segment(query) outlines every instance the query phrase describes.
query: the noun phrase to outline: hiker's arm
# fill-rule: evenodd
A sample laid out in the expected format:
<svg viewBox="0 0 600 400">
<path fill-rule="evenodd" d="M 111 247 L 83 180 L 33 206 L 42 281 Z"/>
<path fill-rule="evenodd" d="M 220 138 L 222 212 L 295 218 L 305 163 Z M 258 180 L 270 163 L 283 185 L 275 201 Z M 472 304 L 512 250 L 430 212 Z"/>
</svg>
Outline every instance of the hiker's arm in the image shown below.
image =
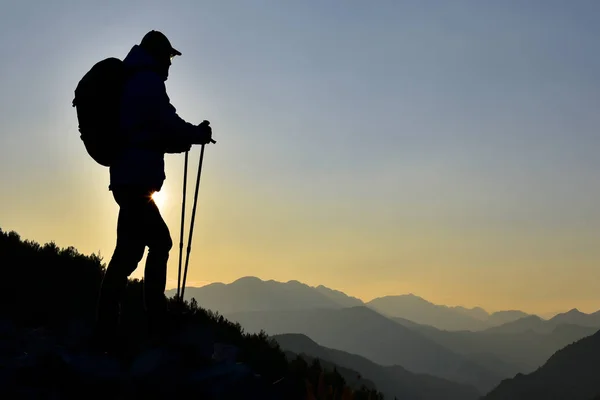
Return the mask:
<svg viewBox="0 0 600 400">
<path fill-rule="evenodd" d="M 180 149 L 200 141 L 202 136 L 205 136 L 205 130 L 201 127 L 190 123 L 181 118 L 177 113 L 175 108 L 171 103 L 169 98 L 166 92 L 166 88 L 164 82 L 160 81 L 160 91 L 157 90 L 158 99 L 156 106 L 156 118 L 160 128 L 159 130 L 162 135 L 161 139 L 168 149 L 167 152 L 181 152 Z"/>
<path fill-rule="evenodd" d="M 170 154 L 181 153 L 191 150 L 191 144 L 170 144 L 165 148 L 165 152 Z"/>
<path fill-rule="evenodd" d="M 156 75 L 152 73 L 142 73 L 137 78 L 135 96 L 135 101 L 140 102 L 142 118 L 146 121 L 145 127 L 141 129 L 142 135 L 137 136 L 135 140 L 139 145 L 167 149 L 171 152 L 179 152 L 182 147 L 198 142 L 202 136 L 204 130 L 200 127 L 187 122 L 178 115 L 167 94 L 164 82 Z"/>
<path fill-rule="evenodd" d="M 170 103 L 170 99 L 165 92 L 164 96 L 161 100 L 158 106 L 158 112 L 157 117 L 159 125 L 160 125 L 161 139 L 165 140 L 165 144 L 169 146 L 171 145 L 178 146 L 189 143 L 190 144 L 197 141 L 202 132 L 199 127 L 188 122 L 181 118 L 177 113 L 175 107 Z"/>
</svg>

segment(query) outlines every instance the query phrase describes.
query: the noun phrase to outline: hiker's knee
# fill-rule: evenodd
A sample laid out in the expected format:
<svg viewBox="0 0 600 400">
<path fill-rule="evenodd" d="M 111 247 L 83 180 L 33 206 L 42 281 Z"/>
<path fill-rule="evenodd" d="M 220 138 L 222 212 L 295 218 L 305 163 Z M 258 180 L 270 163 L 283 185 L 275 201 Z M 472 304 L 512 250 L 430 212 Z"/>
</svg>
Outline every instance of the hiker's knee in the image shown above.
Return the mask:
<svg viewBox="0 0 600 400">
<path fill-rule="evenodd" d="M 166 225 L 162 229 L 158 230 L 156 234 L 152 239 L 149 244 L 149 251 L 157 255 L 168 257 L 168 255 L 173 246 L 173 242 L 170 233 Z"/>
<path fill-rule="evenodd" d="M 172 249 L 173 243 L 171 237 L 167 235 L 153 242 L 149 247 L 149 252 L 153 254 L 153 256 L 168 259 L 170 250 Z"/>
<path fill-rule="evenodd" d="M 165 251 L 168 253 L 172 248 L 173 246 L 173 242 L 171 237 L 169 233 L 164 239 L 164 243 L 162 243 L 163 249 Z"/>
<path fill-rule="evenodd" d="M 135 267 L 142 259 L 144 254 L 145 246 L 142 244 L 118 244 L 113 255 L 113 259 L 116 259 L 120 264 L 125 265 L 132 265 L 131 268 L 135 269 Z"/>
</svg>

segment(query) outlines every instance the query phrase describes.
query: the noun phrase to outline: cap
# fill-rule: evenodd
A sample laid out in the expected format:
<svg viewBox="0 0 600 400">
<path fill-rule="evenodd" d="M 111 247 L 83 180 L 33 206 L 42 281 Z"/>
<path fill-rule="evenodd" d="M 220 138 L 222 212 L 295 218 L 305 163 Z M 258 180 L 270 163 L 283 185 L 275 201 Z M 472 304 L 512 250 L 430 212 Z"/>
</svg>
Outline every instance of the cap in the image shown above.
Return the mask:
<svg viewBox="0 0 600 400">
<path fill-rule="evenodd" d="M 141 41 L 140 46 L 146 49 L 155 54 L 161 55 L 176 56 L 180 56 L 183 54 L 174 48 L 173 48 L 170 42 L 166 36 L 160 31 L 152 30 L 145 35 Z"/>
</svg>

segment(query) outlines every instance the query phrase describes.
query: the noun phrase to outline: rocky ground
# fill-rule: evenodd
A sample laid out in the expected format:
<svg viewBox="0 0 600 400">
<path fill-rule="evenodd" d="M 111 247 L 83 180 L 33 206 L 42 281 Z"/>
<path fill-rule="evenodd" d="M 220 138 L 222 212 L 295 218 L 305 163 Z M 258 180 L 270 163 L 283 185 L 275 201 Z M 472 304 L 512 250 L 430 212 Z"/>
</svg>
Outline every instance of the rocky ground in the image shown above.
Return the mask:
<svg viewBox="0 0 600 400">
<path fill-rule="evenodd" d="M 90 330 L 83 323 L 73 322 L 63 329 L 55 331 L 19 327 L 7 320 L 0 320 L 0 399 L 44 399 L 87 398 L 136 399 L 177 398 L 181 396 L 206 399 L 284 399 L 285 378 L 277 382 L 268 382 L 243 363 L 236 362 L 236 348 L 222 343 L 214 343 L 206 329 L 198 325 L 188 325 L 162 344 L 132 343 L 123 354 L 113 355 L 91 351 L 88 342 Z"/>
</svg>

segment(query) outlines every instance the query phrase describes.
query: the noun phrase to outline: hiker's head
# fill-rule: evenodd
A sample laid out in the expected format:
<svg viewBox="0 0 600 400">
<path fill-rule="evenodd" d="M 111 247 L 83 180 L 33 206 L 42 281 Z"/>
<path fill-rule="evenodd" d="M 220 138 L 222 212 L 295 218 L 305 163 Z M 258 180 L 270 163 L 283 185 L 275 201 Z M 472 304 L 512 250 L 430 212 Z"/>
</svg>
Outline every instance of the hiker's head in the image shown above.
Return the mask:
<svg viewBox="0 0 600 400">
<path fill-rule="evenodd" d="M 140 46 L 153 57 L 155 58 L 166 81 L 168 75 L 168 71 L 173 57 L 182 55 L 183 54 L 174 48 L 173 48 L 167 37 L 161 32 L 154 30 L 152 30 L 145 35 L 141 41 Z"/>
</svg>

